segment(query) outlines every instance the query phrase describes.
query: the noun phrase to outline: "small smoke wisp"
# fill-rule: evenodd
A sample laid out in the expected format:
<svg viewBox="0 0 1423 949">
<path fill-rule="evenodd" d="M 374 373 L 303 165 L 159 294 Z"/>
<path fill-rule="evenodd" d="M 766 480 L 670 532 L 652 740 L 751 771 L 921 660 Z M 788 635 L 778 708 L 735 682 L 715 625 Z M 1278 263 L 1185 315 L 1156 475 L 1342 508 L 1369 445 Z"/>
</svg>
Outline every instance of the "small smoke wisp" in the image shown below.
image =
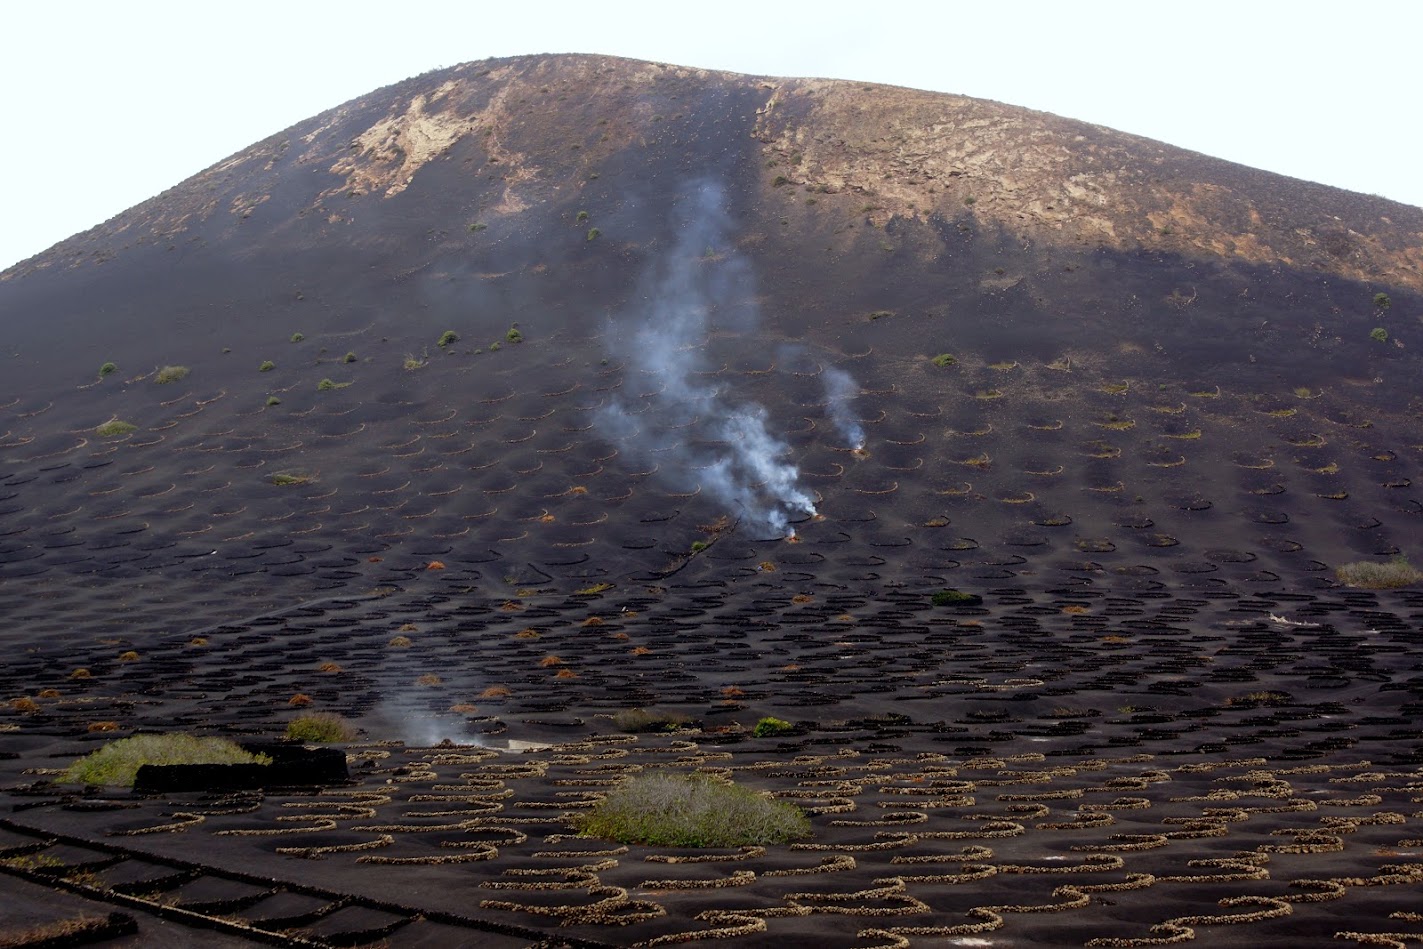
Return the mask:
<svg viewBox="0 0 1423 949">
<path fill-rule="evenodd" d="M 833 423 L 850 448 L 857 451 L 863 449 L 865 444 L 865 433 L 863 427 L 850 410 L 850 402 L 859 392 L 859 386 L 848 372 L 837 368 L 828 368 L 821 374 L 823 383 L 828 413 Z"/>
<path fill-rule="evenodd" d="M 702 352 L 711 330 L 737 329 L 744 334 L 756 328 L 755 312 L 740 301 L 752 300 L 753 275 L 747 260 L 729 249 L 731 226 L 721 186 L 707 181 L 689 190 L 688 197 L 675 211 L 676 244 L 645 276 L 637 309 L 624 315 L 609 333 L 634 378 L 656 382 L 655 392 L 624 396 L 598 409 L 594 417 L 601 433 L 625 454 L 654 461 L 660 475 L 691 491 L 695 486 L 740 514 L 754 528 L 782 536 L 791 533 L 791 520 L 816 513 L 812 496 L 799 485 L 799 468 L 789 459 L 790 447 L 774 434 L 766 407 L 711 381 Z"/>
</svg>

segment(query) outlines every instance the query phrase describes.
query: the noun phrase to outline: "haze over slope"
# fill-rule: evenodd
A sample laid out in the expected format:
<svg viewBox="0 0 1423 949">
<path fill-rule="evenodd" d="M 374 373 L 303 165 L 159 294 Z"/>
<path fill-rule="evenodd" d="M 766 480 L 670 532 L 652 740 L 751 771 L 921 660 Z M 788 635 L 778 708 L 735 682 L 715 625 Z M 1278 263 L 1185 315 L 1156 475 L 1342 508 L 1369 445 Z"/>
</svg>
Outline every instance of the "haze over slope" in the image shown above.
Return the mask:
<svg viewBox="0 0 1423 949">
<path fill-rule="evenodd" d="M 469 63 L 379 90 L 285 131 L 0 276 L 11 395 L 3 409 L 5 577 L 189 575 L 259 584 L 275 574 L 330 588 L 383 580 L 433 556 L 465 564 L 476 587 L 702 576 L 717 583 L 747 575 L 793 527 L 809 572 L 934 585 L 960 567 L 1000 575 L 1031 558 L 1094 570 L 1295 584 L 1346 558 L 1389 555 L 1417 529 L 1418 363 L 1414 342 L 1423 301 L 1423 210 L 1254 171 L 1105 129 L 979 100 L 846 82 L 757 78 L 591 56 L 551 56 Z M 165 364 L 190 369 L 178 382 L 156 381 Z M 97 433 L 112 418 L 137 426 L 127 434 Z"/>
</svg>

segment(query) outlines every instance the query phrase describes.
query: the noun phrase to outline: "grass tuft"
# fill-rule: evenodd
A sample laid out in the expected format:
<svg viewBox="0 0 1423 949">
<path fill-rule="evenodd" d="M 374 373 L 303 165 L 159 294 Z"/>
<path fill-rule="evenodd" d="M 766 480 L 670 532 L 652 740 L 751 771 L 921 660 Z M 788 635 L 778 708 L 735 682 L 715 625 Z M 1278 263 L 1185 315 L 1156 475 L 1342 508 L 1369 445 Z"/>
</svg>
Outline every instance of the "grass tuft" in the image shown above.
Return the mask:
<svg viewBox="0 0 1423 949">
<path fill-rule="evenodd" d="M 759 720 L 752 730 L 753 736 L 758 738 L 778 736 L 788 734 L 794 731 L 794 727 L 790 722 L 769 716 Z"/>
<path fill-rule="evenodd" d="M 662 846 L 717 848 L 780 843 L 810 835 L 810 821 L 798 807 L 705 774 L 682 774 L 665 771 L 647 771 L 618 784 L 594 809 L 576 819 L 580 834 L 623 842 Z"/>
<path fill-rule="evenodd" d="M 132 786 L 138 769 L 144 764 L 167 765 L 198 764 L 270 764 L 270 758 L 248 752 L 227 739 L 194 736 L 180 733 L 137 735 L 110 743 L 73 763 L 57 780 L 61 783 L 75 783 L 108 786 Z"/>
<path fill-rule="evenodd" d="M 341 716 L 331 713 L 315 713 L 301 716 L 289 722 L 286 729 L 286 738 L 296 741 L 314 743 L 348 742 L 354 739 L 358 732 L 355 726 Z"/>
<path fill-rule="evenodd" d="M 1336 568 L 1336 578 L 1347 586 L 1365 589 L 1394 589 L 1413 585 L 1423 579 L 1423 573 L 1412 566 L 1404 556 L 1400 555 L 1385 563 L 1362 561 L 1343 564 Z"/>
<path fill-rule="evenodd" d="M 129 434 L 137 430 L 137 426 L 132 423 L 114 418 L 96 427 L 95 433 L 102 437 L 115 437 Z"/>
<path fill-rule="evenodd" d="M 976 605 L 982 602 L 981 597 L 974 594 L 965 593 L 956 589 L 943 589 L 931 595 L 931 602 L 936 606 L 963 605 Z"/>
<path fill-rule="evenodd" d="M 173 366 L 165 366 L 158 370 L 154 378 L 156 383 L 163 384 L 169 384 L 175 382 L 180 381 L 188 376 L 190 370 L 184 366 Z"/>
</svg>

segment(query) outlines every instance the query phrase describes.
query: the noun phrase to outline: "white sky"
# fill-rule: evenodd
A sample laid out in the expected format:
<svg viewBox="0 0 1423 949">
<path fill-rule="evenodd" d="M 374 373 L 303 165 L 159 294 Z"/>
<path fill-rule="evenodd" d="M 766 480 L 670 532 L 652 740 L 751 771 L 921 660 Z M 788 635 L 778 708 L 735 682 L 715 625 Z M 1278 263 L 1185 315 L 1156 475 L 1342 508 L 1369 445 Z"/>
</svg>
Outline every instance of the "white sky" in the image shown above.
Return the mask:
<svg viewBox="0 0 1423 949">
<path fill-rule="evenodd" d="M 1416 47 L 1423 34 L 1423 3 L 1416 0 L 1195 0 L 1189 3 L 1113 0 L 853 0 L 658 2 L 602 0 L 455 0 L 205 3 L 198 0 L 0 0 L 0 87 L 6 91 L 0 151 L 0 270 L 140 202 L 255 141 L 373 89 L 439 67 L 490 57 L 546 52 L 600 53 L 765 75 L 828 77 L 888 83 L 987 98 L 1101 124 L 1268 170 L 1423 206 L 1423 83 Z"/>
</svg>

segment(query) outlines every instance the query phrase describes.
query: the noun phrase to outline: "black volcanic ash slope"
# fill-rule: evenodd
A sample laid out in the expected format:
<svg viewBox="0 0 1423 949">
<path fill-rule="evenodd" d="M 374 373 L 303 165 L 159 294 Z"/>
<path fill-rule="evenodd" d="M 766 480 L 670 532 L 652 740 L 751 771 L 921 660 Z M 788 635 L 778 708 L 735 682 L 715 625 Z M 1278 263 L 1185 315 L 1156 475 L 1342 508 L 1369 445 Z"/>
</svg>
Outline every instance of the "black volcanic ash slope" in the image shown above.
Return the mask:
<svg viewBox="0 0 1423 949">
<path fill-rule="evenodd" d="M 468 64 L 385 88 L 285 131 L 3 275 L 0 309 L 9 349 L 0 417 L 0 597 L 17 609 L 38 591 L 100 623 L 124 622 L 75 592 L 91 586 L 170 628 L 184 625 L 183 590 L 248 612 L 293 594 L 405 583 L 438 559 L 470 589 L 497 596 L 514 587 L 581 588 L 597 582 L 736 582 L 781 555 L 830 585 L 986 583 L 1064 566 L 1134 584 L 1328 586 L 1334 563 L 1395 555 L 1418 530 L 1420 251 L 1423 211 L 1247 170 L 1091 126 L 957 97 L 819 81 L 761 79 L 593 57 L 539 57 Z M 185 366 L 185 377 L 162 383 L 163 366 Z"/>
</svg>

